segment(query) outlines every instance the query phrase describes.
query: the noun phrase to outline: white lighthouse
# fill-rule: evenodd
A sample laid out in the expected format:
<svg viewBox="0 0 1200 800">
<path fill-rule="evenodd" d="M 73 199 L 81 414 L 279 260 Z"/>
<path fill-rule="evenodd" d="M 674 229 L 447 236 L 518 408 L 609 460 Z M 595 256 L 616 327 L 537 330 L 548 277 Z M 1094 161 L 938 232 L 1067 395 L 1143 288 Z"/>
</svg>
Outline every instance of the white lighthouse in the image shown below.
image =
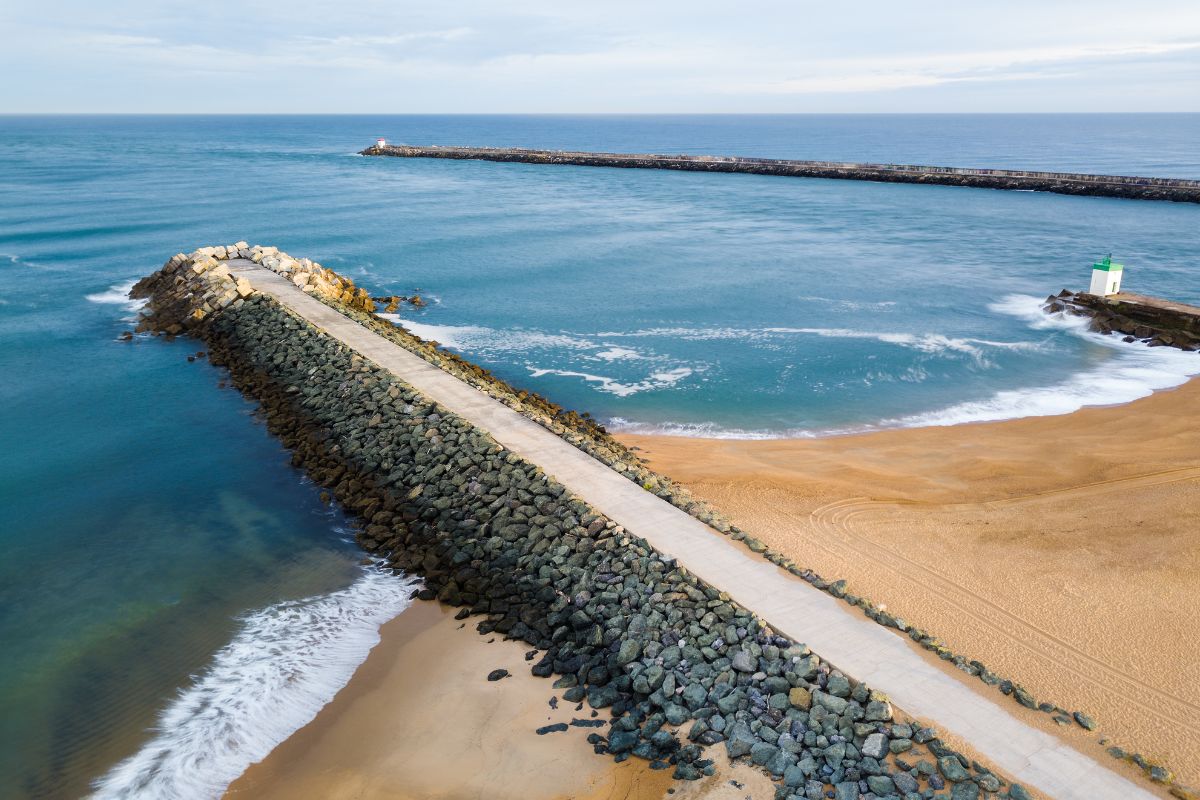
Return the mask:
<svg viewBox="0 0 1200 800">
<path fill-rule="evenodd" d="M 1118 293 L 1120 289 L 1123 272 L 1123 264 L 1111 262 L 1111 254 L 1101 261 L 1094 264 L 1089 291 L 1088 293 L 1102 297 Z"/>
<path fill-rule="evenodd" d="M 387 143 L 384 138 L 381 137 L 376 139 L 375 146 L 377 149 L 381 149 L 385 147 Z"/>
</svg>

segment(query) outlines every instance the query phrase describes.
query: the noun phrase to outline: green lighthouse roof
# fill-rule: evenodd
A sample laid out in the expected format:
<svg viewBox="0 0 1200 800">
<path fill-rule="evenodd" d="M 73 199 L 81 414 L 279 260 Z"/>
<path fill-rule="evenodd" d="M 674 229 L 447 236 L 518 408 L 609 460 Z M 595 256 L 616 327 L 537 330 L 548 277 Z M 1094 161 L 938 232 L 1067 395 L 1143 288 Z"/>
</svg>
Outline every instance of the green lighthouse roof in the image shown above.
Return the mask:
<svg viewBox="0 0 1200 800">
<path fill-rule="evenodd" d="M 1125 265 L 1118 263 L 1111 262 L 1111 255 L 1105 257 L 1102 261 L 1093 264 L 1093 269 L 1097 270 L 1110 272 L 1115 271 L 1122 271 Z"/>
</svg>

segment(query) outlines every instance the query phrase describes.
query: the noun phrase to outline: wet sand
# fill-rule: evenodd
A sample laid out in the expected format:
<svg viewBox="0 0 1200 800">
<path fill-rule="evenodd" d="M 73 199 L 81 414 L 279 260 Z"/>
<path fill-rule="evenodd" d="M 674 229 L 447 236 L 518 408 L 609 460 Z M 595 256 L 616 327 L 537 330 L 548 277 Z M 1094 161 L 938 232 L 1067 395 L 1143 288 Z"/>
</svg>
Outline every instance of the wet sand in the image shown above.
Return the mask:
<svg viewBox="0 0 1200 800">
<path fill-rule="evenodd" d="M 1200 381 L 1123 406 L 1086 409 L 1071 415 L 949 427 L 899 430 L 814 440 L 741 441 L 622 435 L 622 441 L 641 448 L 651 467 L 683 483 L 751 534 L 826 577 L 848 579 L 851 589 L 887 606 L 890 612 L 939 636 L 948 646 L 1027 686 L 1037 698 L 1093 714 L 1112 741 L 1171 765 L 1185 783 L 1200 783 L 1200 535 Z M 1061 732 L 1070 738 L 1089 736 L 1078 728 Z M 1051 730 L 1057 728 L 1048 715 L 1034 715 Z"/>
<path fill-rule="evenodd" d="M 560 693 L 549 680 L 533 677 L 524 656 L 529 646 L 474 631 L 474 621 L 454 621 L 454 610 L 419 600 L 381 630 L 381 640 L 347 686 L 314 719 L 231 785 L 226 797 L 332 800 L 558 800 L 659 800 L 673 787 L 672 800 L 704 797 L 725 800 L 772 795 L 767 776 L 743 765 L 730 766 L 722 761 L 716 776 L 690 784 L 672 781 L 670 770 L 650 770 L 649 763 L 635 758 L 616 765 L 609 756 L 596 755 L 586 740 L 588 733 L 608 731 L 604 728 L 569 727 L 568 731 L 537 735 L 536 728 L 575 719 L 610 719 L 605 710 L 593 718 L 591 707 L 562 702 L 555 711 L 548 701 Z M 511 677 L 489 683 L 485 677 L 495 668 L 509 669 Z M 733 779 L 745 786 L 740 790 L 728 782 Z"/>
</svg>

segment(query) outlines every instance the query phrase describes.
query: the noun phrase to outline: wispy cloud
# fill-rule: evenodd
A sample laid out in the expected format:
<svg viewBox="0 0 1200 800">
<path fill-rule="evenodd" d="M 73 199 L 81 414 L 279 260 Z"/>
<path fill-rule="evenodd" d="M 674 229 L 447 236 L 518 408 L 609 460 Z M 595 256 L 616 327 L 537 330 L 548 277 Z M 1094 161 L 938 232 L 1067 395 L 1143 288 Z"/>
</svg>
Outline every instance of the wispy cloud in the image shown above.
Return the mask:
<svg viewBox="0 0 1200 800">
<path fill-rule="evenodd" d="M 162 40 L 156 37 L 151 37 L 114 33 L 87 33 L 74 38 L 81 45 L 107 49 L 120 48 L 155 47 L 162 45 Z"/>
<path fill-rule="evenodd" d="M 865 59 L 827 60 L 790 66 L 789 72 L 802 76 L 777 80 L 724 83 L 721 87 L 723 91 L 774 94 L 797 94 L 882 91 L 935 86 L 953 83 L 1022 80 L 1060 77 L 1071 73 L 1063 68 L 1200 51 L 1200 41 L 1052 47 Z"/>
<path fill-rule="evenodd" d="M 1089 0 L 1088 8 L 1039 0 L 1008 0 L 1003 4 L 941 0 L 861 0 L 853 4 L 800 4 L 763 0 L 742 14 L 714 13 L 703 0 L 612 1 L 606 12 L 559 0 L 459 0 L 452 6 L 397 0 L 356 0 L 355 13 L 345 13 L 320 0 L 212 0 L 191 6 L 150 0 L 112 0 L 100 5 L 81 0 L 0 2 L 0 25 L 8 35 L 0 56 L 0 69 L 23 79 L 0 83 L 0 109 L 6 110 L 521 111 L 660 111 L 1200 110 L 1200 6 L 1193 0 Z"/>
<path fill-rule="evenodd" d="M 421 43 L 453 42 L 470 36 L 476 32 L 470 27 L 459 27 L 446 30 L 420 31 L 389 35 L 343 35 L 334 37 L 304 36 L 296 38 L 296 43 L 339 48 L 364 48 L 389 47 Z"/>
</svg>

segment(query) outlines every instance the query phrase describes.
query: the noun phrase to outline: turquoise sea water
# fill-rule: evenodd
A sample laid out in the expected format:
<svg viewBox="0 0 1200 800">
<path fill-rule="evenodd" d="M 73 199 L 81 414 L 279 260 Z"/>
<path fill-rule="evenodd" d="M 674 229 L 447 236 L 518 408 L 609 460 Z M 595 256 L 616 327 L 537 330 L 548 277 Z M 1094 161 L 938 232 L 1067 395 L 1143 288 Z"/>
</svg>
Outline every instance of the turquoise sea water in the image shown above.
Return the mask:
<svg viewBox="0 0 1200 800">
<path fill-rule="evenodd" d="M 1130 289 L 1200 303 L 1200 206 L 950 188 L 682 173 L 354 157 L 378 135 L 396 141 L 908 162 L 1200 177 L 1200 115 L 1059 116 L 51 118 L 0 118 L 0 797 L 78 797 L 103 777 L 101 796 L 206 797 L 314 712 L 371 646 L 379 622 L 403 608 L 406 584 L 364 570 L 337 511 L 326 509 L 242 400 L 186 341 L 116 340 L 133 314 L 124 289 L 175 252 L 246 238 L 315 259 L 382 293 L 421 291 L 432 303 L 399 321 L 527 386 L 625 429 L 729 436 L 813 435 L 882 426 L 940 424 L 1069 411 L 1083 404 L 1126 402 L 1200 372 L 1200 355 L 1122 344 L 1042 319 L 1036 300 L 1065 286 L 1084 286 L 1090 262 L 1110 251 L 1125 264 Z"/>
</svg>

